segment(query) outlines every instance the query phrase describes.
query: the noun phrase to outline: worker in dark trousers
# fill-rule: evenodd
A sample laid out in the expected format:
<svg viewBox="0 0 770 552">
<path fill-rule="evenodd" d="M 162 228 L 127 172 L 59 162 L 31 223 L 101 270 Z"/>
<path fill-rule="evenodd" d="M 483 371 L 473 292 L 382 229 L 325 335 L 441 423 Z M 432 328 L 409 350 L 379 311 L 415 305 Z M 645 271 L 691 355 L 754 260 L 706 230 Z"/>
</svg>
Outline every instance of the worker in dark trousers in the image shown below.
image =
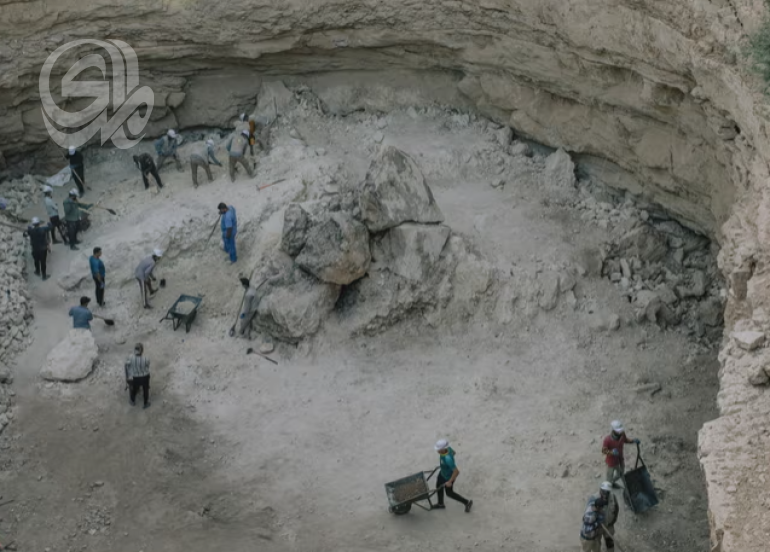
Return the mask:
<svg viewBox="0 0 770 552">
<path fill-rule="evenodd" d="M 50 186 L 46 186 L 43 188 L 44 196 L 44 204 L 50 221 L 52 244 L 58 244 L 55 235 L 57 228 L 64 244 L 68 246 L 68 238 L 66 234 L 64 226 L 60 218 L 58 207 L 52 196 L 53 194 L 53 190 Z"/>
<path fill-rule="evenodd" d="M 31 221 L 31 226 L 27 228 L 27 233 L 30 239 L 35 269 L 34 273 L 39 276 L 44 280 L 48 279 L 46 262 L 48 252 L 50 252 L 50 227 L 47 225 L 42 225 L 39 217 L 33 217 Z"/>
<path fill-rule="evenodd" d="M 439 473 L 436 483 L 438 504 L 433 507 L 437 509 L 444 509 L 444 492 L 451 498 L 461 503 L 465 506 L 465 512 L 470 513 L 474 501 L 466 499 L 454 491 L 454 484 L 460 472 L 456 465 L 454 458 L 455 454 L 454 450 L 449 446 L 449 442 L 445 439 L 440 439 L 434 447 L 440 456 L 440 464 Z"/>
<path fill-rule="evenodd" d="M 136 403 L 136 397 L 140 388 L 142 389 L 144 408 L 148 408 L 150 405 L 149 397 L 150 379 L 150 361 L 143 354 L 144 351 L 143 344 L 137 343 L 134 349 L 134 354 L 129 357 L 125 364 L 125 372 L 126 380 L 130 388 L 130 403 L 133 407 Z"/>
<path fill-rule="evenodd" d="M 78 250 L 77 245 L 78 244 L 77 235 L 80 230 L 80 226 L 82 215 L 81 210 L 86 212 L 94 205 L 78 202 L 78 191 L 75 189 L 71 189 L 68 197 L 63 203 L 65 215 L 65 220 L 68 229 L 70 250 Z"/>
<path fill-rule="evenodd" d="M 69 164 L 72 174 L 72 178 L 75 182 L 81 198 L 85 193 L 84 161 L 82 153 L 76 150 L 75 146 L 70 146 L 67 153 L 64 157 L 69 160 Z"/>
<path fill-rule="evenodd" d="M 104 307 L 105 305 L 104 299 L 105 287 L 106 282 L 105 281 L 106 272 L 104 263 L 101 259 L 102 251 L 101 247 L 94 247 L 92 256 L 89 259 L 90 268 L 95 285 L 95 293 L 97 302 L 99 306 Z"/>
<path fill-rule="evenodd" d="M 146 190 L 149 189 L 149 182 L 147 176 L 150 173 L 154 178 L 159 190 L 163 188 L 163 186 L 157 169 L 151 155 L 147 153 L 145 153 L 138 156 L 133 156 L 133 160 L 136 166 L 140 169 L 145 188 Z"/>
</svg>

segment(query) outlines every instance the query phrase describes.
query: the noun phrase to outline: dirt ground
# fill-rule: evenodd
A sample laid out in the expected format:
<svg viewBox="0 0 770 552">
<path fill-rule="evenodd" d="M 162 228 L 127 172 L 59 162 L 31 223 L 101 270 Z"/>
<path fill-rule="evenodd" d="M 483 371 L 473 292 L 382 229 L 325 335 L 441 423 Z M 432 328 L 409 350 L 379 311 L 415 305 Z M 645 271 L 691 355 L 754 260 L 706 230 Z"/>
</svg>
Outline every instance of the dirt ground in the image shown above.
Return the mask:
<svg viewBox="0 0 770 552">
<path fill-rule="evenodd" d="M 498 172 L 485 160 L 500 147 L 482 119 L 463 126 L 441 110 L 424 113 L 396 111 L 380 120 L 367 114 L 331 119 L 310 111 L 294 118 L 295 138 L 288 122 L 277 127 L 273 152 L 261 160 L 256 178 L 229 182 L 223 170 L 215 167 L 215 181 L 193 191 L 188 173 L 164 167 L 162 193 L 145 192 L 126 152 L 92 152 L 87 201 L 99 197 L 119 215 L 98 214 L 78 253 L 56 245 L 50 264 L 51 281 L 29 278 L 37 309 L 33 345 L 15 362 L 16 417 L 0 438 L 2 496 L 16 502 L 0 508 L 0 543 L 15 540 L 19 550 L 207 551 L 212 549 L 281 551 L 444 550 L 578 550 L 581 519 L 588 495 L 597 491 L 604 475 L 601 441 L 612 419 L 622 418 L 631 437 L 638 437 L 661 498 L 659 507 L 636 517 L 622 504 L 616 535 L 623 551 L 685 552 L 708 549 L 707 499 L 696 455 L 697 430 L 716 416 L 717 356 L 676 331 L 664 332 L 651 325 L 624 324 L 617 332 L 591 330 L 586 316 L 603 310 L 630 319 L 630 305 L 607 280 L 587 276 L 577 283 L 578 310 L 563 304 L 549 312 L 516 307 L 512 322 L 503 326 L 483 315 L 434 329 L 419 314 L 376 337 L 351 337 L 334 314 L 319 335 L 297 346 L 278 345 L 276 366 L 244 352 L 250 344 L 226 336 L 240 302 L 239 272 L 250 270 L 281 235 L 281 206 L 307 193 L 308 185 L 334 187 L 334 175 L 360 182 L 381 138 L 411 154 L 422 168 L 448 223 L 498 266 L 534 275 L 608 239 L 610 232 L 582 223 L 577 212 L 549 205 L 535 164 L 506 159 L 503 189 L 490 187 Z M 116 318 L 116 328 L 93 324 L 101 358 L 93 374 L 78 384 L 42 383 L 36 376 L 48 352 L 69 331 L 68 309 L 91 285 L 67 292 L 58 284 L 78 267 L 87 275 L 87 254 L 95 244 L 103 247 L 108 274 L 107 306 L 94 312 Z M 475 502 L 470 514 L 448 499 L 447 510 L 389 515 L 384 483 L 437 466 L 434 441 L 449 438 L 462 473 L 455 490 Z M 122 378 L 122 362 L 140 340 L 152 364 L 152 408 L 130 407 Z M 169 254 L 158 266 L 157 276 L 170 280 L 149 311 L 142 310 L 130 271 L 162 238 Z M 231 267 L 214 239 L 205 245 L 220 200 L 235 205 L 240 218 L 239 262 Z M 180 293 L 203 294 L 205 303 L 189 334 L 158 321 Z M 635 385 L 653 381 L 663 386 L 653 397 L 635 392 Z M 259 193 L 254 188 L 282 178 L 287 180 Z M 42 207 L 33 205 L 28 214 L 42 215 Z"/>
</svg>

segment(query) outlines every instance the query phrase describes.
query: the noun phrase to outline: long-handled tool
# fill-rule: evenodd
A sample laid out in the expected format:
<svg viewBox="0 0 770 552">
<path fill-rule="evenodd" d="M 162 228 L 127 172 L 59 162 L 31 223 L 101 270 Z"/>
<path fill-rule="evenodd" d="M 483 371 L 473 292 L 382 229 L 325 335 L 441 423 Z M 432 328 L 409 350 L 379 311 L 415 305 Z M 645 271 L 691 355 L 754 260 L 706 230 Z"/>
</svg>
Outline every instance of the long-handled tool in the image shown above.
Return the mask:
<svg viewBox="0 0 770 552">
<path fill-rule="evenodd" d="M 603 524 L 601 524 L 601 526 L 604 530 L 606 535 L 613 539 L 613 540 L 615 544 L 618 549 L 618 552 L 630 552 L 630 551 L 624 544 L 622 548 L 614 535 L 610 533 L 609 529 Z"/>
<path fill-rule="evenodd" d="M 76 171 L 72 171 L 71 169 L 71 173 L 77 180 L 83 188 L 84 190 L 86 189 L 90 190 L 92 188 L 86 186 L 83 182 L 81 178 L 79 176 Z"/>
<path fill-rule="evenodd" d="M 96 204 L 91 207 L 108 211 L 109 213 L 113 215 L 117 215 L 117 212 L 114 210 L 110 208 L 104 207 L 98 204 Z"/>
<path fill-rule="evenodd" d="M 270 184 L 269 184 L 259 187 L 258 188 L 259 191 L 285 181 L 286 180 L 285 178 L 276 181 Z"/>
<path fill-rule="evenodd" d="M 213 226 L 210 234 L 206 242 L 207 245 L 216 229 L 218 224 L 220 223 L 220 220 L 222 215 L 220 213 L 219 217 Z"/>
<path fill-rule="evenodd" d="M 263 354 L 257 351 L 256 351 L 252 348 L 248 348 L 246 352 L 247 356 L 249 354 L 254 354 L 266 359 L 276 365 L 278 365 L 278 362 Z"/>
</svg>

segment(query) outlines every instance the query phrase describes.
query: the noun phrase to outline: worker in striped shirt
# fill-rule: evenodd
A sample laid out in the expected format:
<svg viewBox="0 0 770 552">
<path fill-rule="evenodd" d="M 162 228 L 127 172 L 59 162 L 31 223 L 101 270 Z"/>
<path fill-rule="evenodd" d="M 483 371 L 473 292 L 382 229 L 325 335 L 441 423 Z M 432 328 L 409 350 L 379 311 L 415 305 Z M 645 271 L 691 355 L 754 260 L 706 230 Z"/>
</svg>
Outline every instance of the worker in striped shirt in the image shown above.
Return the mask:
<svg viewBox="0 0 770 552">
<path fill-rule="evenodd" d="M 150 362 L 143 354 L 144 351 L 143 344 L 137 343 L 134 350 L 134 354 L 128 358 L 125 364 L 125 372 L 126 380 L 130 387 L 130 403 L 133 407 L 139 390 L 140 386 L 143 394 L 144 410 L 150 406 L 149 398 L 150 366 Z"/>
</svg>

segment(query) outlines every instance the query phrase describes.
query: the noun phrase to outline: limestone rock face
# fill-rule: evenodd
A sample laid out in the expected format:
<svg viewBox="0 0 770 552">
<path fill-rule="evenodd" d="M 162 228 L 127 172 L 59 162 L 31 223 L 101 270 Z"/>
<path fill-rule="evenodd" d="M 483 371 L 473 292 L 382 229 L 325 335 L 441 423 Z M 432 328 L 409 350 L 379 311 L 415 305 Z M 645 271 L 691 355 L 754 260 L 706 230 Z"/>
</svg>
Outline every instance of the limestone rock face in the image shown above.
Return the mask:
<svg viewBox="0 0 770 552">
<path fill-rule="evenodd" d="M 338 212 L 330 215 L 324 222 L 314 225 L 296 261 L 299 266 L 322 281 L 334 284 L 346 285 L 363 276 L 367 271 L 371 258 L 369 242 L 369 234 L 365 226 L 345 213 Z"/>
<path fill-rule="evenodd" d="M 362 219 L 371 232 L 380 232 L 407 222 L 438 223 L 443 221 L 443 216 L 419 168 L 413 160 L 403 152 L 392 146 L 387 146 L 381 149 L 377 157 L 371 164 L 360 192 L 360 206 Z"/>
<path fill-rule="evenodd" d="M 297 256 L 305 245 L 307 231 L 310 224 L 310 217 L 301 204 L 295 203 L 291 203 L 286 209 L 284 215 L 284 223 L 281 244 L 281 249 L 291 256 Z"/>
<path fill-rule="evenodd" d="M 66 382 L 77 382 L 87 377 L 92 371 L 98 356 L 97 347 L 92 332 L 85 329 L 72 329 L 67 337 L 58 344 L 49 354 L 45 364 L 39 373 L 44 380 Z"/>
</svg>

